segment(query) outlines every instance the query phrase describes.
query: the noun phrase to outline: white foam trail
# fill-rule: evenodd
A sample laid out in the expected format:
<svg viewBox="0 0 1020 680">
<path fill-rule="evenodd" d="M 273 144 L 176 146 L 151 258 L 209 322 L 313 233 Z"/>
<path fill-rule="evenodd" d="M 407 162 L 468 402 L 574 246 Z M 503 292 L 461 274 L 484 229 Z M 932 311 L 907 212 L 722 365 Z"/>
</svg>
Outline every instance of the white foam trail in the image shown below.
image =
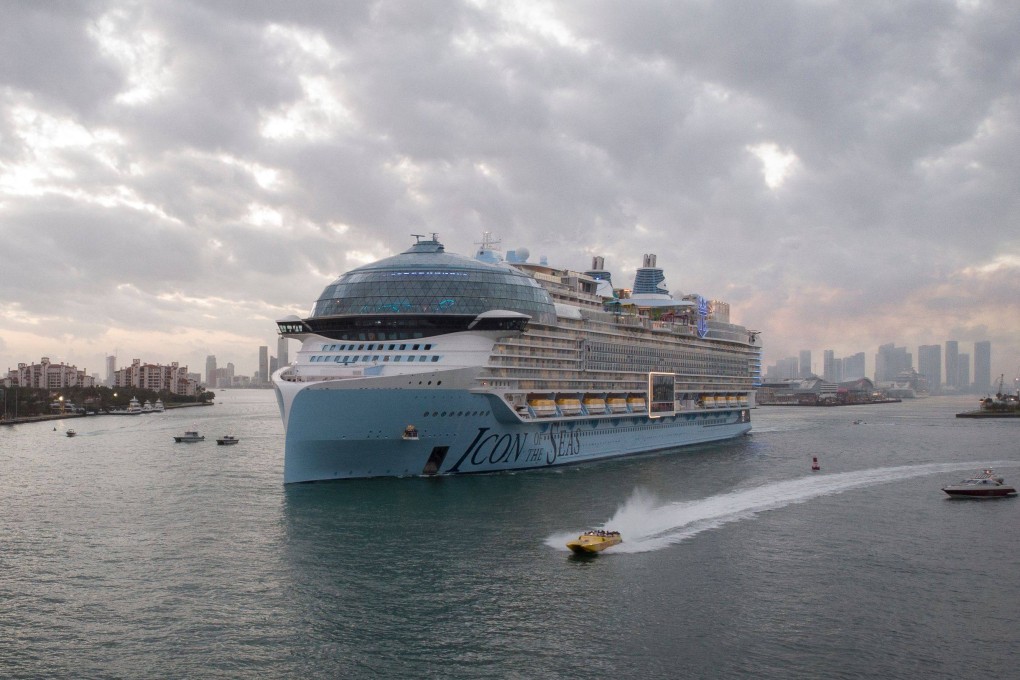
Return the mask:
<svg viewBox="0 0 1020 680">
<path fill-rule="evenodd" d="M 833 474 L 814 474 L 803 477 L 730 492 L 692 501 L 682 501 L 663 504 L 648 492 L 637 489 L 607 522 L 600 527 L 620 531 L 624 539 L 623 543 L 612 548 L 612 553 L 634 553 L 658 550 L 731 522 L 752 518 L 762 512 L 804 502 L 817 497 L 838 494 L 849 490 L 898 481 L 903 479 L 956 471 L 1018 466 L 1016 462 L 999 461 L 992 463 L 949 463 L 888 467 Z M 544 541 L 547 546 L 565 550 L 565 543 L 586 529 L 553 534 Z"/>
</svg>

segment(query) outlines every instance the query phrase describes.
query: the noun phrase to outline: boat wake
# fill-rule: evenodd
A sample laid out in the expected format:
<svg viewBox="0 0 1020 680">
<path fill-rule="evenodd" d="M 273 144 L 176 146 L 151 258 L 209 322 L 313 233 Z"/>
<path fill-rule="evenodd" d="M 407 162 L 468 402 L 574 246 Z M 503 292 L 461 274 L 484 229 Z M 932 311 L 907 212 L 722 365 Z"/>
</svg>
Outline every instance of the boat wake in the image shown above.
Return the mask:
<svg viewBox="0 0 1020 680">
<path fill-rule="evenodd" d="M 1016 461 L 946 463 L 888 467 L 833 474 L 817 474 L 730 492 L 696 500 L 664 503 L 645 490 L 637 489 L 608 521 L 596 527 L 621 531 L 623 543 L 613 548 L 611 553 L 637 553 L 658 550 L 729 523 L 753 518 L 760 513 L 855 489 L 878 485 L 908 478 L 979 468 L 1016 467 Z M 565 543 L 587 528 L 553 534 L 545 539 L 545 545 L 566 551 Z"/>
</svg>

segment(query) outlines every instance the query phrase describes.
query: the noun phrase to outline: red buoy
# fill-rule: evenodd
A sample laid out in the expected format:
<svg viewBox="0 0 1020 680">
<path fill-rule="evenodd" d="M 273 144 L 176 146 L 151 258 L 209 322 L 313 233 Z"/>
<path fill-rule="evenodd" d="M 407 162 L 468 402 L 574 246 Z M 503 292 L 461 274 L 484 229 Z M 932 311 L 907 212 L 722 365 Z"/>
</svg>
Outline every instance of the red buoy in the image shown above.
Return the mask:
<svg viewBox="0 0 1020 680">
<path fill-rule="evenodd" d="M 818 462 L 817 456 L 815 456 L 812 460 L 812 464 L 811 468 L 814 472 L 820 470 L 820 466 Z"/>
</svg>

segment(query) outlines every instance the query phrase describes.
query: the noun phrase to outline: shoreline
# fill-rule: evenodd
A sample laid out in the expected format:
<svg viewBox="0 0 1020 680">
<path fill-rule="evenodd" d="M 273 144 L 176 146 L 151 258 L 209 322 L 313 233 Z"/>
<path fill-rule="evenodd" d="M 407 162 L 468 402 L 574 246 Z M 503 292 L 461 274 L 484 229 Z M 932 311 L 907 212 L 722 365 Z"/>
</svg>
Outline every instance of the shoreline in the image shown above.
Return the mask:
<svg viewBox="0 0 1020 680">
<path fill-rule="evenodd" d="M 124 415 L 151 415 L 151 413 L 141 413 L 133 414 L 104 412 L 106 413 L 90 413 L 92 414 L 81 413 L 47 414 L 32 416 L 25 416 L 8 419 L 0 419 L 0 425 L 13 425 L 60 420 L 113 415 L 123 416 Z M 213 406 L 216 402 L 205 402 L 201 403 L 184 403 L 165 406 L 165 411 L 168 411 L 181 408 Z"/>
</svg>

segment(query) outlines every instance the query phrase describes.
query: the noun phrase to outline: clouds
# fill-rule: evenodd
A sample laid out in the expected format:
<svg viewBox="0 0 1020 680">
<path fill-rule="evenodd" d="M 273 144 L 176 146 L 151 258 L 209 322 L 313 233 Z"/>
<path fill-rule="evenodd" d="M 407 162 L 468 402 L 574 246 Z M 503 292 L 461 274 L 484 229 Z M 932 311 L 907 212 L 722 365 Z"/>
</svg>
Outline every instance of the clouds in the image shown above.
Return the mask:
<svg viewBox="0 0 1020 680">
<path fill-rule="evenodd" d="M 1008 2 L 660 2 L 563 4 L 542 2 L 163 3 L 96 1 L 87 4 L 8 3 L 0 33 L 0 225 L 5 265 L 0 280 L 0 358 L 11 364 L 89 347 L 82 363 L 97 371 L 107 351 L 151 361 L 181 361 L 198 371 L 207 353 L 253 372 L 259 345 L 273 343 L 273 318 L 306 311 L 325 283 L 347 268 L 406 249 L 411 232 L 438 231 L 450 250 L 469 253 L 484 230 L 562 265 L 580 268 L 601 253 L 620 282 L 628 281 L 642 253 L 656 252 L 673 288 L 730 300 L 734 318 L 763 332 L 769 362 L 803 348 L 872 353 L 882 341 L 909 345 L 990 339 L 995 372 L 1013 372 L 1019 360 L 1017 302 L 1006 291 L 1020 268 L 1017 231 L 1020 64 L 1020 9 Z"/>
</svg>

